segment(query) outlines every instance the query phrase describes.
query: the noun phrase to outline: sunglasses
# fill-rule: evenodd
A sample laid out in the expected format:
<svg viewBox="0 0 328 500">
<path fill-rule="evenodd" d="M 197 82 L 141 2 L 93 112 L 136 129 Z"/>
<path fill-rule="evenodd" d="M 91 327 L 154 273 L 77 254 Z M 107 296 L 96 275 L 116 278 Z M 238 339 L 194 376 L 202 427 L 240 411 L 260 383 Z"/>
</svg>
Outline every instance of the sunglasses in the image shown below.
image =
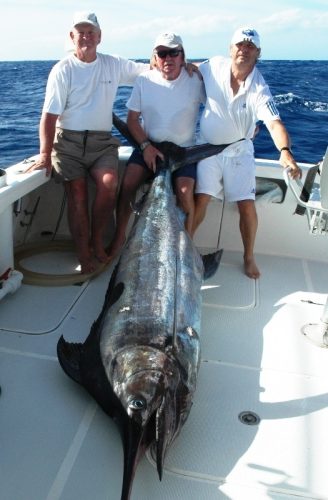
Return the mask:
<svg viewBox="0 0 328 500">
<path fill-rule="evenodd" d="M 181 49 L 171 49 L 167 50 L 160 50 L 155 52 L 155 54 L 161 59 L 165 59 L 169 54 L 169 56 L 174 58 L 178 56 L 182 51 Z"/>
</svg>

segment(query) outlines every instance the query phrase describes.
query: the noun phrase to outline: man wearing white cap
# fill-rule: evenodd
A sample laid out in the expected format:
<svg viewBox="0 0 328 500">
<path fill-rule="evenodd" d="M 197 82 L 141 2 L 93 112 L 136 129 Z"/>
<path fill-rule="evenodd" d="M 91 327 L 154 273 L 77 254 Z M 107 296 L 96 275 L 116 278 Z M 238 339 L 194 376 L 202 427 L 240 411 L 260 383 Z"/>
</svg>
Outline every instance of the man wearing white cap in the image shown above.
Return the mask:
<svg viewBox="0 0 328 500">
<path fill-rule="evenodd" d="M 257 216 L 254 202 L 256 189 L 253 139 L 257 120 L 263 121 L 267 127 L 275 145 L 280 152 L 280 162 L 284 168 L 289 166 L 292 178 L 300 176 L 301 172 L 294 159 L 290 149 L 290 139 L 286 129 L 281 120 L 268 86 L 256 65 L 261 52 L 260 37 L 254 28 L 240 28 L 233 35 L 230 47 L 230 58 L 214 57 L 199 66 L 204 79 L 207 99 L 205 109 L 201 118 L 200 130 L 203 141 L 215 144 L 223 144 L 241 141 L 228 147 L 221 153 L 198 163 L 195 202 L 194 232 L 205 216 L 207 206 L 212 196 L 219 199 L 223 199 L 223 190 L 226 201 L 237 202 L 240 218 L 240 228 L 244 249 L 244 269 L 247 276 L 256 279 L 260 276 L 254 257 L 254 247 L 257 228 Z"/>
<path fill-rule="evenodd" d="M 118 151 L 119 141 L 111 135 L 112 123 L 112 109 L 118 85 L 132 85 L 139 74 L 149 68 L 148 64 L 137 63 L 116 56 L 106 55 L 97 52 L 97 47 L 101 40 L 101 31 L 96 15 L 90 12 L 79 12 L 74 15 L 70 36 L 74 46 L 74 52 L 56 64 L 49 75 L 40 126 L 40 153 L 38 161 L 27 170 L 46 168 L 48 176 L 54 166 L 56 176 L 63 182 L 66 190 L 69 225 L 76 248 L 81 267 L 81 272 L 87 274 L 95 271 L 100 262 L 104 263 L 109 259 L 104 247 L 104 233 L 116 203 L 116 194 L 118 183 Z M 88 174 L 95 181 L 96 193 L 91 213 L 91 222 L 89 221 L 87 179 Z"/>
<path fill-rule="evenodd" d="M 117 212 L 117 226 L 116 233 L 109 251 L 113 257 L 118 253 L 125 240 L 125 231 L 132 211 L 130 206 L 134 201 L 137 189 L 144 181 L 153 175 L 156 169 L 156 161 L 158 157 L 164 159 L 162 154 L 151 142 L 158 142 L 169 141 L 181 146 L 186 147 L 195 144 L 195 134 L 200 105 L 205 99 L 203 84 L 198 75 L 185 70 L 185 55 L 182 40 L 179 36 L 173 33 L 164 33 L 157 37 L 154 44 L 153 55 L 153 63 L 156 69 L 150 70 L 144 73 L 137 78 L 130 98 L 126 104 L 129 109 L 127 123 L 130 131 L 134 138 L 140 146 L 132 153 L 125 170 L 120 191 Z M 194 209 L 194 189 L 196 174 L 196 163 L 177 170 L 173 175 L 173 182 L 178 204 L 186 214 L 185 228 L 191 234 Z"/>
</svg>

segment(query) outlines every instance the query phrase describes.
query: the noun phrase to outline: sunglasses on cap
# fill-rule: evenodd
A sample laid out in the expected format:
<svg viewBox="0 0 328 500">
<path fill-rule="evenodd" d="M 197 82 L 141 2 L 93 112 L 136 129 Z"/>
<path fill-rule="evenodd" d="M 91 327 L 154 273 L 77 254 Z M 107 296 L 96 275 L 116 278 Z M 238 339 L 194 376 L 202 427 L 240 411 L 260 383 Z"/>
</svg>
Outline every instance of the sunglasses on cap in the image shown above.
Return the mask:
<svg viewBox="0 0 328 500">
<path fill-rule="evenodd" d="M 181 49 L 171 49 L 167 50 L 163 50 L 155 51 L 155 54 L 161 59 L 165 59 L 169 54 L 169 56 L 174 58 L 178 56 L 182 51 Z"/>
</svg>

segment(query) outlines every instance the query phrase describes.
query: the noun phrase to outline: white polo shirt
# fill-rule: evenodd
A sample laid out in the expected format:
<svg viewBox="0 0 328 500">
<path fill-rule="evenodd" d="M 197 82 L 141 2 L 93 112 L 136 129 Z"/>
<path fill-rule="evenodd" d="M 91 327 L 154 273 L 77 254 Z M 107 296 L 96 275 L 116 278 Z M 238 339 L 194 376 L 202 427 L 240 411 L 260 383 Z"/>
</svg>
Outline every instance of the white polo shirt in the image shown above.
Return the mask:
<svg viewBox="0 0 328 500">
<path fill-rule="evenodd" d="M 200 121 L 201 140 L 213 144 L 224 144 L 233 142 L 243 138 L 252 139 L 257 121 L 260 120 L 266 123 L 280 118 L 269 88 L 259 70 L 255 67 L 246 80 L 244 86 L 240 87 L 238 94 L 234 96 L 231 87 L 231 59 L 217 56 L 203 63 L 199 67 L 204 79 L 207 98 L 205 108 Z"/>
</svg>

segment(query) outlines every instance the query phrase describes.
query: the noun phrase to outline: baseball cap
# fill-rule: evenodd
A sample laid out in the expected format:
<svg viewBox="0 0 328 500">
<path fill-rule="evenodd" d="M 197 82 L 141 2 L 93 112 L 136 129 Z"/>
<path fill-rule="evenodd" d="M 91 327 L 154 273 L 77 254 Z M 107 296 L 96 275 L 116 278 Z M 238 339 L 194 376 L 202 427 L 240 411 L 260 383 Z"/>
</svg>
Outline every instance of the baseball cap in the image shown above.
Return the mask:
<svg viewBox="0 0 328 500">
<path fill-rule="evenodd" d="M 244 41 L 252 42 L 259 50 L 260 46 L 260 39 L 259 35 L 256 30 L 252 28 L 244 27 L 245 28 L 240 28 L 236 30 L 232 37 L 231 44 L 234 45 Z"/>
<path fill-rule="evenodd" d="M 73 20 L 73 27 L 74 27 L 80 24 L 85 23 L 90 24 L 100 30 L 100 26 L 96 17 L 95 13 L 84 11 L 80 12 L 76 12 L 74 15 Z"/>
<path fill-rule="evenodd" d="M 157 37 L 154 44 L 154 48 L 161 46 L 172 48 L 182 47 L 183 43 L 181 37 L 173 33 L 163 33 Z"/>
</svg>

